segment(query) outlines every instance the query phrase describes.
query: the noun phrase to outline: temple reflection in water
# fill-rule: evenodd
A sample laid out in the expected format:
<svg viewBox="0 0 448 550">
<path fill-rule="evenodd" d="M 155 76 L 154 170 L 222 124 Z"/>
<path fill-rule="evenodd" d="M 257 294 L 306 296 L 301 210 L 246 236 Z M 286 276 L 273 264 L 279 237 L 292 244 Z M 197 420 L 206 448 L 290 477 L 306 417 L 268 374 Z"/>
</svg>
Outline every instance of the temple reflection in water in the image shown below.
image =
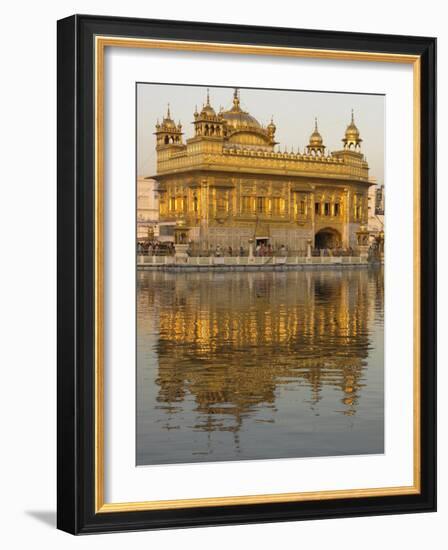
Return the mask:
<svg viewBox="0 0 448 550">
<path fill-rule="evenodd" d="M 202 272 L 184 274 L 138 271 L 137 464 L 146 464 L 376 453 L 383 452 L 383 271 L 359 269 L 355 270 L 220 273 Z"/>
</svg>

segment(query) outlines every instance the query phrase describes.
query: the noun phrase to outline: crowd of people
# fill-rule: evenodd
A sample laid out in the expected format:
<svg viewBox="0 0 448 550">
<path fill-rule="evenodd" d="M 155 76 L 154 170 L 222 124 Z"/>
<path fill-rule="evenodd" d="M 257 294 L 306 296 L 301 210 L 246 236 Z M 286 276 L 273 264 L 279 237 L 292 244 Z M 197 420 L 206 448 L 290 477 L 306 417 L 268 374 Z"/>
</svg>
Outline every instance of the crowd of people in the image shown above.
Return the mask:
<svg viewBox="0 0 448 550">
<path fill-rule="evenodd" d="M 206 249 L 201 248 L 191 242 L 186 252 L 189 256 L 213 256 L 217 257 L 226 256 L 238 256 L 243 257 L 249 255 L 249 247 L 245 247 L 241 244 L 237 249 L 231 246 L 211 245 Z M 294 256 L 305 257 L 307 254 L 307 250 L 290 250 L 286 245 L 282 244 L 275 247 L 268 243 L 266 244 L 262 242 L 256 245 L 253 249 L 253 255 L 257 257 L 288 256 Z M 161 242 L 154 240 L 152 241 L 141 241 L 137 242 L 137 254 L 144 255 L 175 255 L 175 244 L 171 242 Z M 332 248 L 311 248 L 311 255 L 315 257 L 320 256 L 355 256 L 357 252 L 351 247 L 346 248 L 340 247 Z"/>
<path fill-rule="evenodd" d="M 234 249 L 232 246 L 224 247 L 219 244 L 215 246 L 210 246 L 208 251 L 209 255 L 220 256 L 238 256 L 243 257 L 249 255 L 249 248 L 242 245 Z M 273 256 L 277 252 L 284 252 L 286 256 L 286 248 L 283 244 L 275 251 L 273 245 L 266 245 L 262 244 L 256 246 L 253 250 L 254 256 Z"/>
<path fill-rule="evenodd" d="M 137 241 L 137 254 L 144 255 L 151 255 L 149 256 L 158 255 L 175 255 L 175 246 L 173 242 L 164 243 L 154 240 L 152 241 Z"/>
<path fill-rule="evenodd" d="M 356 254 L 352 247 L 345 248 L 341 247 L 336 247 L 332 248 L 312 248 L 312 256 L 355 256 Z"/>
</svg>

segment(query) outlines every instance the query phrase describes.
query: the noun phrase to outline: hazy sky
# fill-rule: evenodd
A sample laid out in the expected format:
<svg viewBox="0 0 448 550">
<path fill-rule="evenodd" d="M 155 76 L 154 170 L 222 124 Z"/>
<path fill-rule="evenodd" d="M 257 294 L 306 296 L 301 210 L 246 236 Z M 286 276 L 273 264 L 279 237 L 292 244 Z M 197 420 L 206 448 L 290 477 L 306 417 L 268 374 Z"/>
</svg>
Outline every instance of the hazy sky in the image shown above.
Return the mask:
<svg viewBox="0 0 448 550">
<path fill-rule="evenodd" d="M 362 152 L 366 155 L 370 168 L 370 176 L 376 178 L 379 184 L 384 183 L 384 96 L 306 91 L 292 91 L 240 88 L 241 108 L 253 115 L 261 124 L 268 125 L 272 114 L 277 128 L 275 136 L 281 150 L 299 147 L 301 152 L 308 143 L 310 135 L 314 128 L 314 118 L 317 117 L 319 130 L 327 147 L 332 151 L 341 149 L 345 130 L 350 121 L 351 109 L 354 109 L 355 121 L 362 139 Z M 171 116 L 176 122 L 181 121 L 185 139 L 193 136 L 193 125 L 195 105 L 200 109 L 206 100 L 206 87 L 162 84 L 144 84 L 137 85 L 137 159 L 138 175 L 147 176 L 156 175 L 155 139 L 154 133 L 157 117 L 161 121 L 167 110 L 167 103 L 170 103 Z M 210 102 L 217 112 L 222 105 L 226 111 L 232 106 L 233 88 L 210 87 Z"/>
</svg>

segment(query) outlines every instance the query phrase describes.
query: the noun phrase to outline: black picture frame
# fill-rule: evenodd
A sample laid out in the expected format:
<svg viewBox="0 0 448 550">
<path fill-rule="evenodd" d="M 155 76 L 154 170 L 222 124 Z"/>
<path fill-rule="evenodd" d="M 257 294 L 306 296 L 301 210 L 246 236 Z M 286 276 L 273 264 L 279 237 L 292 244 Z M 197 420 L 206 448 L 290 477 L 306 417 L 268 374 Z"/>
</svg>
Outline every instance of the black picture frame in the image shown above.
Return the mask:
<svg viewBox="0 0 448 550">
<path fill-rule="evenodd" d="M 57 527 L 72 534 L 269 522 L 436 511 L 436 134 L 436 38 L 263 27 L 78 15 L 58 21 L 58 87 L 57 91 L 58 137 L 58 385 L 57 416 L 58 420 Z M 421 134 L 420 212 L 421 222 L 420 292 L 421 300 L 420 332 L 421 342 L 421 424 L 421 490 L 419 494 L 208 507 L 198 508 L 95 513 L 94 360 L 94 308 L 95 203 L 94 180 L 94 40 L 97 35 L 241 44 L 413 55 L 420 56 L 421 78 L 420 100 Z"/>
</svg>

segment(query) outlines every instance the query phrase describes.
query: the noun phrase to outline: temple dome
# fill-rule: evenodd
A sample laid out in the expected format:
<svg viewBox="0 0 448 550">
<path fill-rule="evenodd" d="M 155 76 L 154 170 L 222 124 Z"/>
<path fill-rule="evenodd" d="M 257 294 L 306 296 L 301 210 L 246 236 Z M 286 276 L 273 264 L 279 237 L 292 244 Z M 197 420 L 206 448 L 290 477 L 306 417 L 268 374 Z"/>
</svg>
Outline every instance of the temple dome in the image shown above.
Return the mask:
<svg viewBox="0 0 448 550">
<path fill-rule="evenodd" d="M 216 113 L 212 106 L 208 104 L 204 106 L 201 112 L 201 115 L 215 116 L 216 114 Z"/>
<path fill-rule="evenodd" d="M 170 107 L 168 103 L 167 113 L 165 117 L 164 117 L 162 121 L 162 125 L 167 129 L 176 129 L 176 124 L 172 118 L 171 119 Z"/>
<path fill-rule="evenodd" d="M 353 140 L 354 139 L 358 139 L 360 135 L 360 133 L 357 127 L 354 122 L 352 114 L 352 119 L 350 124 L 347 127 L 345 133 L 345 138 Z"/>
<path fill-rule="evenodd" d="M 170 128 L 175 129 L 176 127 L 175 121 L 170 118 L 164 118 L 163 120 L 163 124 L 165 127 L 166 128 Z"/>
<path fill-rule="evenodd" d="M 203 107 L 201 111 L 201 116 L 214 117 L 216 116 L 216 113 L 214 109 L 211 105 L 210 100 L 209 89 L 207 89 L 207 98 L 206 103 Z"/>
<path fill-rule="evenodd" d="M 242 110 L 240 106 L 240 101 L 238 95 L 238 91 L 235 89 L 232 108 L 226 111 L 222 111 L 220 114 L 222 118 L 226 122 L 228 126 L 235 130 L 245 130 L 256 129 L 258 130 L 262 128 L 261 124 L 251 115 L 247 112 Z"/>
<path fill-rule="evenodd" d="M 360 133 L 355 123 L 354 118 L 354 113 L 352 109 L 351 118 L 351 123 L 347 126 L 343 140 L 344 147 L 350 149 L 352 148 L 359 149 L 361 145 L 362 140 L 360 137 Z"/>
<path fill-rule="evenodd" d="M 317 119 L 315 119 L 315 127 L 313 132 L 310 136 L 309 143 L 310 146 L 315 147 L 321 147 L 323 144 L 323 139 L 321 135 L 318 130 L 317 123 Z"/>
</svg>

